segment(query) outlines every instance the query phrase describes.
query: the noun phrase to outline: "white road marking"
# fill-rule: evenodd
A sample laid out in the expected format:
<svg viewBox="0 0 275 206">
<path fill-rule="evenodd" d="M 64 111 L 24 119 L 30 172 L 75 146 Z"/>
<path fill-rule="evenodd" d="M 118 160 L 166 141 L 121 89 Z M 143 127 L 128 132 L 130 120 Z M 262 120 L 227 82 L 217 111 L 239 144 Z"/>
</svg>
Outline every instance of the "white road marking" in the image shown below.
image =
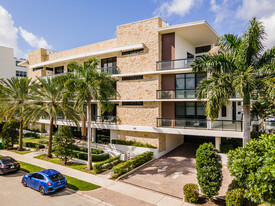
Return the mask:
<svg viewBox="0 0 275 206">
<path fill-rule="evenodd" d="M 183 175 L 183 172 L 175 172 L 177 173 L 173 173 L 176 174 L 171 178 L 176 179 L 181 175 Z"/>
<path fill-rule="evenodd" d="M 155 181 L 151 180 L 148 180 L 144 178 L 136 176 L 134 176 L 131 178 L 137 179 L 148 182 L 159 185 L 162 183 L 160 182 Z"/>
<path fill-rule="evenodd" d="M 158 169 L 157 171 L 158 173 L 166 171 L 166 170 L 168 167 L 169 166 L 165 166 L 161 169 Z"/>
</svg>

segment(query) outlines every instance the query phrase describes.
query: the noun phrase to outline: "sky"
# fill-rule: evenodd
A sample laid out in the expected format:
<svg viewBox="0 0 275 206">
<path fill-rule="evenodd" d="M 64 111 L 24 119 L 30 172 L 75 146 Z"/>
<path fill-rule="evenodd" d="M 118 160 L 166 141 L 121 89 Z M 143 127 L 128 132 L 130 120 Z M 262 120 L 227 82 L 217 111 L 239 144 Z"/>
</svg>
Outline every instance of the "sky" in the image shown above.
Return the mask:
<svg viewBox="0 0 275 206">
<path fill-rule="evenodd" d="M 158 16 L 171 25 L 179 24 L 201 20 L 205 20 L 217 31 L 219 35 L 230 33 L 241 35 L 249 24 L 249 20 L 254 16 L 264 24 L 267 35 L 265 42 L 266 48 L 272 48 L 275 44 L 275 0 L 0 0 L 0 46 L 12 47 L 15 51 L 15 56 L 21 58 L 27 58 L 27 54 L 35 49 L 42 48 L 51 49 L 55 51 L 61 51 L 111 39 L 116 37 L 116 26 Z"/>
</svg>

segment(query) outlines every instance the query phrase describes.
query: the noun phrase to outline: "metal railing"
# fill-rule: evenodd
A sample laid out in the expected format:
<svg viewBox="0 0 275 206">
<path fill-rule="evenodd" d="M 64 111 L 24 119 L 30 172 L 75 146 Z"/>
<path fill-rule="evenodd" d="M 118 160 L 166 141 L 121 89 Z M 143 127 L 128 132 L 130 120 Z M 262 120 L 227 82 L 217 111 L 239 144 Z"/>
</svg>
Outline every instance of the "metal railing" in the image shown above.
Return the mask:
<svg viewBox="0 0 275 206">
<path fill-rule="evenodd" d="M 186 90 L 180 89 L 182 90 L 157 90 L 156 93 L 156 98 L 159 99 L 192 99 L 196 98 L 196 90 Z"/>
<path fill-rule="evenodd" d="M 117 124 L 117 117 L 115 116 L 94 116 L 93 114 L 92 119 L 92 121 L 96 122 L 94 123 L 105 124 Z"/>
<path fill-rule="evenodd" d="M 197 119 L 177 118 L 176 119 L 170 118 L 157 118 L 157 127 L 181 128 L 186 129 L 193 129 L 210 130 L 231 131 L 236 131 L 241 132 L 243 127 L 242 125 L 242 121 L 236 120 L 217 120 L 213 122 L 210 121 L 212 120 L 201 119 Z"/>
<path fill-rule="evenodd" d="M 99 72 L 106 72 L 112 74 L 119 74 L 118 67 L 116 66 L 111 66 L 113 67 L 99 68 L 96 70 Z"/>
<path fill-rule="evenodd" d="M 187 59 L 178 59 L 174 60 L 158 61 L 156 64 L 156 70 L 159 71 L 167 70 L 182 69 L 190 68 L 190 64 L 194 61 L 194 58 L 189 58 Z"/>
</svg>

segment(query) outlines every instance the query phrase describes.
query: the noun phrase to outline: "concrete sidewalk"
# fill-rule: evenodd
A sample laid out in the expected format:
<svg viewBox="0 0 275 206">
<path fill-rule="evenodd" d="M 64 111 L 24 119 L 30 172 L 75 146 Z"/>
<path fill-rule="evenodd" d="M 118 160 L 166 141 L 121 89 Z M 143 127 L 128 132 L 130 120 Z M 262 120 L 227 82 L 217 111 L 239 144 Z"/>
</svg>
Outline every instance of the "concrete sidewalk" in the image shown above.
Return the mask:
<svg viewBox="0 0 275 206">
<path fill-rule="evenodd" d="M 179 199 L 149 190 L 134 186 L 129 184 L 111 180 L 98 176 L 83 172 L 63 166 L 42 160 L 36 159 L 32 157 L 36 156 L 42 153 L 38 152 L 34 152 L 22 155 L 4 150 L 0 150 L 0 155 L 10 156 L 17 160 L 32 164 L 45 168 L 49 169 L 49 168 L 58 170 L 60 172 L 69 176 L 85 181 L 95 184 L 114 192 L 118 194 L 126 195 L 128 197 L 137 199 L 153 205 L 164 206 L 184 206 L 193 205 L 182 201 Z"/>
</svg>

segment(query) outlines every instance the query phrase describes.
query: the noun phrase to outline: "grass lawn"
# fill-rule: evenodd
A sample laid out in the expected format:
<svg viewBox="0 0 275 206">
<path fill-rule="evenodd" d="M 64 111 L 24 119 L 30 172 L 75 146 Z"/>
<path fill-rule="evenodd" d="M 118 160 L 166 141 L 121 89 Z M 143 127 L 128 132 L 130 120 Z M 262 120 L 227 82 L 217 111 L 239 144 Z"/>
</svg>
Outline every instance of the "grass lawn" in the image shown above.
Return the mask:
<svg viewBox="0 0 275 206">
<path fill-rule="evenodd" d="M 33 158 L 35 158 L 51 162 L 57 164 L 69 167 L 73 169 L 79 170 L 85 172 L 93 174 L 95 174 L 95 172 L 94 171 L 90 171 L 86 170 L 86 168 L 87 166 L 82 164 L 76 163 L 68 163 L 68 165 L 64 165 L 64 161 L 62 159 L 58 158 L 54 157 L 56 158 L 49 158 L 45 155 L 40 155 L 35 157 Z"/>
<path fill-rule="evenodd" d="M 18 154 L 24 155 L 25 154 L 31 153 L 33 151 L 27 150 L 22 151 L 12 150 L 7 150 L 13 152 L 14 152 Z"/>
<path fill-rule="evenodd" d="M 23 138 L 23 142 L 29 142 L 40 143 L 37 141 L 42 140 L 48 140 L 44 138 Z"/>
<path fill-rule="evenodd" d="M 67 179 L 68 185 L 67 183 L 68 188 L 75 190 L 84 191 L 93 190 L 99 188 L 100 188 L 100 186 L 84 181 L 68 176 L 64 175 Z M 23 162 L 19 161 L 19 162 L 21 166 L 21 170 L 30 173 L 36 172 L 42 170 L 46 169 L 44 168 L 30 164 Z"/>
</svg>

